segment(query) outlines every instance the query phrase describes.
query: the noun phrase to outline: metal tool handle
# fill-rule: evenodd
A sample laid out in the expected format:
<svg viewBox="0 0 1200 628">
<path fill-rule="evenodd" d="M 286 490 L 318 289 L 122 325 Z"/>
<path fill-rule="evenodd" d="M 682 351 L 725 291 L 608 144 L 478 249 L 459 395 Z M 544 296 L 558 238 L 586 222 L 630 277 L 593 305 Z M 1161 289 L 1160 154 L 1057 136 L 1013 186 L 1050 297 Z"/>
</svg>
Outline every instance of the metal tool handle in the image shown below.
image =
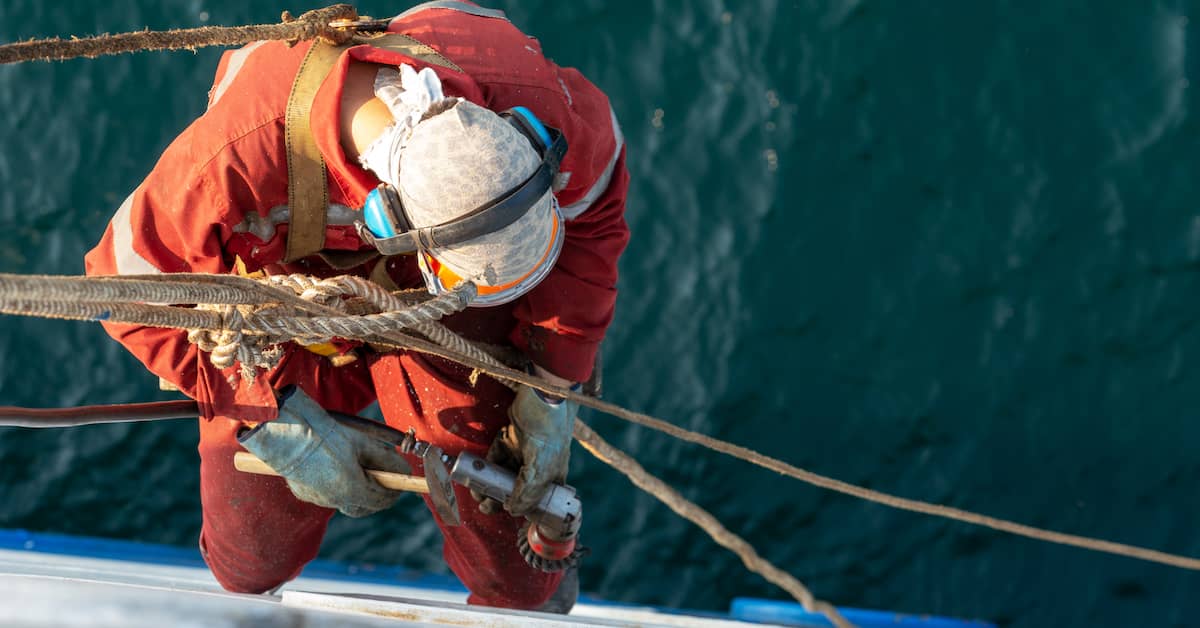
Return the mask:
<svg viewBox="0 0 1200 628">
<path fill-rule="evenodd" d="M 415 476 L 379 470 L 365 470 L 366 473 L 382 486 L 391 490 L 395 490 L 428 494 L 430 489 L 424 477 Z M 279 476 L 279 474 L 265 462 L 248 452 L 236 452 L 234 458 L 235 468 L 239 471 L 263 475 Z"/>
<path fill-rule="evenodd" d="M 515 472 L 465 451 L 458 455 L 450 472 L 451 479 L 456 483 L 503 503 L 511 494 L 515 485 Z M 573 487 L 565 485 L 552 485 L 535 510 L 528 518 L 541 528 L 561 539 L 571 538 L 578 532 L 582 517 L 582 505 Z"/>
</svg>

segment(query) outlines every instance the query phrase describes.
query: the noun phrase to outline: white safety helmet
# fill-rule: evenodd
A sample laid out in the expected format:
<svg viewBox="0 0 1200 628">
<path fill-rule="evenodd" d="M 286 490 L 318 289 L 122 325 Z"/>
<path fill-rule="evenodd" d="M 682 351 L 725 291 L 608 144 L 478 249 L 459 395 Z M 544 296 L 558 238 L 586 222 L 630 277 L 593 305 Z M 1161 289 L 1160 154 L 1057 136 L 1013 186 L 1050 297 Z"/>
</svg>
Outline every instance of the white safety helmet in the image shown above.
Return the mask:
<svg viewBox="0 0 1200 628">
<path fill-rule="evenodd" d="M 543 159 L 528 137 L 499 114 L 462 99 L 456 105 L 416 125 L 401 156 L 398 183 L 399 197 L 414 229 L 451 222 L 507 196 L 528 180 L 539 168 Z M 550 185 L 545 185 L 520 218 L 499 230 L 461 242 L 422 250 L 419 261 L 428 286 L 435 292 L 452 289 L 465 278 L 474 282 L 479 290 L 474 305 L 493 305 L 508 302 L 527 292 L 545 278 L 558 257 L 564 237 L 561 213 Z"/>
<path fill-rule="evenodd" d="M 370 233 L 363 235 L 384 253 L 415 252 L 429 291 L 437 295 L 453 289 L 466 279 L 478 287 L 472 306 L 488 306 L 506 303 L 526 293 L 546 277 L 561 251 L 565 226 L 551 186 L 566 148 L 560 133 L 546 127 L 529 111 L 520 107 L 498 114 L 463 99 L 450 99 L 435 105 L 411 128 L 398 155 L 395 189 L 383 184 L 364 209 Z"/>
</svg>

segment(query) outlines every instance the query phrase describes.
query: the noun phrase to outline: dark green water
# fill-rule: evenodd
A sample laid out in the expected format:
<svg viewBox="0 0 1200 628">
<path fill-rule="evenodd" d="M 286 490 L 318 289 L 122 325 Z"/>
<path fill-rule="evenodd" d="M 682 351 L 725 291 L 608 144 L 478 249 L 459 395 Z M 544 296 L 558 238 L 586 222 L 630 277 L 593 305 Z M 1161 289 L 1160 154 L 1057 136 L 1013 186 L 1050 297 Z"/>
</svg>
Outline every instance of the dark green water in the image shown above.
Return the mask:
<svg viewBox="0 0 1200 628">
<path fill-rule="evenodd" d="M 634 180 L 627 213 L 635 235 L 623 263 L 621 307 L 605 348 L 608 399 L 847 481 L 1054 529 L 1200 556 L 1197 386 L 1200 382 L 1200 197 L 1194 68 L 1192 2 L 1151 2 L 815 2 L 590 2 L 496 2 L 561 64 L 576 66 L 610 94 L 625 131 Z M 1006 625 L 1195 625 L 1200 614 L 1199 577 L 1180 570 L 1062 548 L 884 508 L 818 490 L 605 417 L 589 416 L 600 431 L 811 586 L 815 593 L 838 604 L 991 619 Z M 116 206 L 147 172 L 170 139 L 201 111 L 219 52 L 209 50 L 0 67 L 0 272 L 75 274 Z M 192 545 L 199 528 L 194 424 L 178 422 L 38 432 L 0 430 L 0 526 Z M 785 597 L 690 526 L 578 449 L 571 476 L 588 503 L 586 589 L 615 600 L 722 610 L 733 596 Z M 45 406 L 172 398 L 95 324 L 0 319 L 0 404 Z M 312 7 L 195 0 L 88 2 L 2 0 L 0 39 L 275 21 L 281 11 Z M 328 558 L 396 563 L 443 572 L 435 529 L 414 499 L 406 507 L 363 520 L 336 518 L 323 551 Z M 373 1 L 359 4 L 361 12 L 388 16 L 407 6 Z"/>
</svg>

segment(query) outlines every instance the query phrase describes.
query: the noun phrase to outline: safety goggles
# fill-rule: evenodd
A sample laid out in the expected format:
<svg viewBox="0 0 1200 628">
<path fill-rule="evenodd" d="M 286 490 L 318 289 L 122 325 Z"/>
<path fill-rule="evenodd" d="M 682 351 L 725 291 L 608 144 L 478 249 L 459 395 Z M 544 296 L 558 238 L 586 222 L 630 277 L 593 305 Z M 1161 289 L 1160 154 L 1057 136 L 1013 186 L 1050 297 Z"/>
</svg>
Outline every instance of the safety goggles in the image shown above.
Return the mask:
<svg viewBox="0 0 1200 628">
<path fill-rule="evenodd" d="M 552 269 L 562 249 L 564 238 L 563 218 L 557 201 L 551 197 L 552 211 L 552 229 L 548 245 L 537 263 L 524 275 L 509 283 L 498 285 L 476 285 L 476 294 L 469 303 L 473 306 L 485 307 L 503 304 L 513 300 L 529 291 L 546 277 Z M 426 284 L 433 294 L 443 294 L 457 287 L 464 279 L 433 256 L 425 252 L 418 252 L 418 265 Z"/>
</svg>

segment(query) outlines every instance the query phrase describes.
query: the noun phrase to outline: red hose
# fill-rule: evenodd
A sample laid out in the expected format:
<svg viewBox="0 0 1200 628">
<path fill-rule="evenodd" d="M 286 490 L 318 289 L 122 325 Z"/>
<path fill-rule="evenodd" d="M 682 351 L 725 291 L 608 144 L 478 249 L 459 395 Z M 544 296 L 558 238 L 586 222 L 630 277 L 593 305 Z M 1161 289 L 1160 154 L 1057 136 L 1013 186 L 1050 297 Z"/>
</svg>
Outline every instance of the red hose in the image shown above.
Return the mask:
<svg viewBox="0 0 1200 628">
<path fill-rule="evenodd" d="M 100 405 L 65 408 L 27 408 L 7 406 L 0 406 L 0 426 L 35 428 L 67 427 L 92 424 L 160 420 L 199 417 L 198 404 L 192 400 L 177 401 Z"/>
</svg>

